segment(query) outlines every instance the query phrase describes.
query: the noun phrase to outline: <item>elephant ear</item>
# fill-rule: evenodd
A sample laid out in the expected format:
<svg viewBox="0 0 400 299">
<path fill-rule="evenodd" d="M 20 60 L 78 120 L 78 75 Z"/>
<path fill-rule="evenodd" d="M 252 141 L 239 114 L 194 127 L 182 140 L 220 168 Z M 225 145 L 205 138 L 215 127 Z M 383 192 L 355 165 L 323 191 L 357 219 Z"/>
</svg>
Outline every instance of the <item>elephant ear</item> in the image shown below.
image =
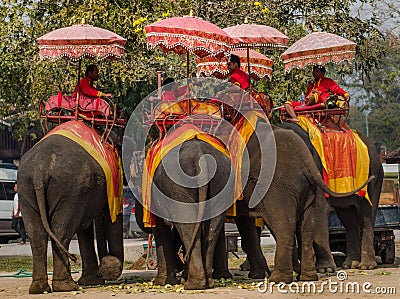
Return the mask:
<svg viewBox="0 0 400 299">
<path fill-rule="evenodd" d="M 100 261 L 99 271 L 99 275 L 104 279 L 108 281 L 113 281 L 117 279 L 122 274 L 123 268 L 122 262 L 116 257 L 114 256 L 108 255 L 103 257 Z"/>
</svg>

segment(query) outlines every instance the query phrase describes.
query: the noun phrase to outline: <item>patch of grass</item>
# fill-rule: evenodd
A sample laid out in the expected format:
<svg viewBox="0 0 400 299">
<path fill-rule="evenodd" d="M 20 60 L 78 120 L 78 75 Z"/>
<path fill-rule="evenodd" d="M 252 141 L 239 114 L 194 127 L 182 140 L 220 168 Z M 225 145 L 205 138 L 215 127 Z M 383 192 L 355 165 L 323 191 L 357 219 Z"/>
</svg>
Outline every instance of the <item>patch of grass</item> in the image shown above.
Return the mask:
<svg viewBox="0 0 400 299">
<path fill-rule="evenodd" d="M 32 257 L 24 256 L 19 256 L 17 257 L 2 257 L 0 260 L 0 272 L 9 272 L 13 273 L 18 271 L 19 269 L 24 268 L 28 272 L 32 272 L 33 266 L 33 262 Z M 77 263 L 71 262 L 71 271 L 80 271 L 82 268 L 81 258 L 78 254 L 77 257 L 78 258 Z M 52 272 L 53 268 L 53 261 L 51 256 L 47 260 L 47 266 L 48 272 Z"/>
</svg>

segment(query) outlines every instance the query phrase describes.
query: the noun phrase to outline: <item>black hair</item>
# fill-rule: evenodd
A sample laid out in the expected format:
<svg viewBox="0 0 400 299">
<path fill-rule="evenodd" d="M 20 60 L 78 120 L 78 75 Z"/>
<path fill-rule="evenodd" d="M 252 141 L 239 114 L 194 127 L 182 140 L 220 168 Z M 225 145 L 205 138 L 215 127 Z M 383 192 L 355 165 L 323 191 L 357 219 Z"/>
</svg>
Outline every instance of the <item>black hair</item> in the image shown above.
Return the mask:
<svg viewBox="0 0 400 299">
<path fill-rule="evenodd" d="M 98 67 L 94 64 L 91 64 L 86 67 L 85 76 L 88 76 L 89 72 L 93 72 L 95 68 L 96 68 Z"/>
<path fill-rule="evenodd" d="M 325 73 L 326 69 L 325 70 L 325 66 L 320 65 L 316 65 L 312 68 L 314 69 L 318 69 L 322 72 Z"/>
<path fill-rule="evenodd" d="M 240 57 L 234 54 L 230 54 L 230 62 L 237 63 L 239 68 L 240 68 Z"/>
</svg>

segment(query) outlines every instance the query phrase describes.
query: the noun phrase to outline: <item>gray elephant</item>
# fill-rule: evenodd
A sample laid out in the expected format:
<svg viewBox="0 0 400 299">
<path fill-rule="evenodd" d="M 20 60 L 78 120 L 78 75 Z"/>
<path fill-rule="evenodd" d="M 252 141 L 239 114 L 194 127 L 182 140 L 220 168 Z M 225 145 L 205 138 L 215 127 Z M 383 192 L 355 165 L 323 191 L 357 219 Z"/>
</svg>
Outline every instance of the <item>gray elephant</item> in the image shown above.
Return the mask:
<svg viewBox="0 0 400 299">
<path fill-rule="evenodd" d="M 328 218 L 330 211 L 330 205 L 334 208 L 339 218 L 346 230 L 347 256 L 342 265 L 344 269 L 352 268 L 373 269 L 378 265 L 375 260 L 374 239 L 374 224 L 382 186 L 384 175 L 383 168 L 378 156 L 375 146 L 371 140 L 365 135 L 358 133 L 361 139 L 367 146 L 370 160 L 369 171 L 369 175 L 375 176 L 374 180 L 368 184 L 368 193 L 373 206 L 369 204 L 367 200 L 356 195 L 346 198 L 342 198 L 330 197 L 328 201 L 320 193 L 317 197 L 316 201 L 319 213 L 316 214 L 316 224 L 314 234 L 314 247 L 317 258 L 317 263 L 316 267 L 321 271 L 332 271 L 336 268 L 330 251 L 329 244 Z M 305 142 L 313 155 L 316 164 L 321 171 L 322 169 L 320 158 L 310 142 L 308 135 L 300 126 L 290 123 L 283 123 L 282 127 L 295 131 Z"/>
<path fill-rule="evenodd" d="M 223 228 L 226 209 L 218 199 L 223 198 L 227 207 L 233 203 L 233 188 L 234 176 L 231 170 L 231 163 L 228 157 L 211 145 L 198 139 L 193 139 L 183 142 L 180 147 L 173 149 L 164 157 L 154 173 L 151 200 L 152 210 L 156 216 L 156 226 L 153 230 L 155 237 L 158 261 L 158 271 L 155 283 L 161 285 L 178 283 L 176 272 L 177 247 L 181 239 L 185 252 L 186 280 L 184 284 L 185 289 L 202 289 L 214 287 L 212 276 L 213 266 L 213 258 L 215 246 Z M 144 229 L 142 222 L 142 214 L 139 210 L 136 215 L 138 223 Z M 174 237 L 174 229 L 178 233 L 179 238 Z"/>
<path fill-rule="evenodd" d="M 51 291 L 48 281 L 47 270 L 47 245 L 49 235 L 52 241 L 53 263 L 53 270 L 52 291 L 66 291 L 77 290 L 78 286 L 71 276 L 69 259 L 77 259 L 67 251 L 73 235 L 77 233 L 82 261 L 82 275 L 78 282 L 82 285 L 91 285 L 104 284 L 104 279 L 116 279 L 122 272 L 123 257 L 122 214 L 118 215 L 116 221 L 111 221 L 108 204 L 106 186 L 106 178 L 102 168 L 99 164 L 82 146 L 66 137 L 59 135 L 50 135 L 37 144 L 22 157 L 18 174 L 19 196 L 27 233 L 29 237 L 33 256 L 33 278 L 29 291 L 32 295 Z M 99 275 L 99 268 L 94 245 L 93 220 L 96 216 L 103 220 L 104 226 L 96 223 L 100 235 L 102 230 L 107 239 L 109 252 L 99 253 L 100 257 L 105 254 L 110 254 L 101 261 L 104 265 L 104 277 Z"/>
</svg>

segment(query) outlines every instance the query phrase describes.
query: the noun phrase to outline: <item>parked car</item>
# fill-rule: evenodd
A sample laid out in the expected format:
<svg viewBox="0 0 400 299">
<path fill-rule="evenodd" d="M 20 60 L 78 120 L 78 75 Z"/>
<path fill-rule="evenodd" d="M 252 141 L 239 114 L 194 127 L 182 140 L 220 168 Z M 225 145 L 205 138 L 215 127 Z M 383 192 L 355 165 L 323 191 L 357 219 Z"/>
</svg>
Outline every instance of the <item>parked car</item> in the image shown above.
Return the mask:
<svg viewBox="0 0 400 299">
<path fill-rule="evenodd" d="M 17 180 L 17 173 L 18 167 L 11 163 L 0 163 L 0 243 L 4 244 L 11 240 L 19 238 L 19 234 L 11 228 L 12 217 L 11 217 L 13 205 L 14 193 L 14 186 Z"/>
<path fill-rule="evenodd" d="M 123 230 L 124 238 L 147 238 L 148 234 L 144 233 L 139 227 L 136 221 L 135 212 L 135 198 L 132 192 L 129 187 L 124 187 L 123 198 Z"/>
</svg>

